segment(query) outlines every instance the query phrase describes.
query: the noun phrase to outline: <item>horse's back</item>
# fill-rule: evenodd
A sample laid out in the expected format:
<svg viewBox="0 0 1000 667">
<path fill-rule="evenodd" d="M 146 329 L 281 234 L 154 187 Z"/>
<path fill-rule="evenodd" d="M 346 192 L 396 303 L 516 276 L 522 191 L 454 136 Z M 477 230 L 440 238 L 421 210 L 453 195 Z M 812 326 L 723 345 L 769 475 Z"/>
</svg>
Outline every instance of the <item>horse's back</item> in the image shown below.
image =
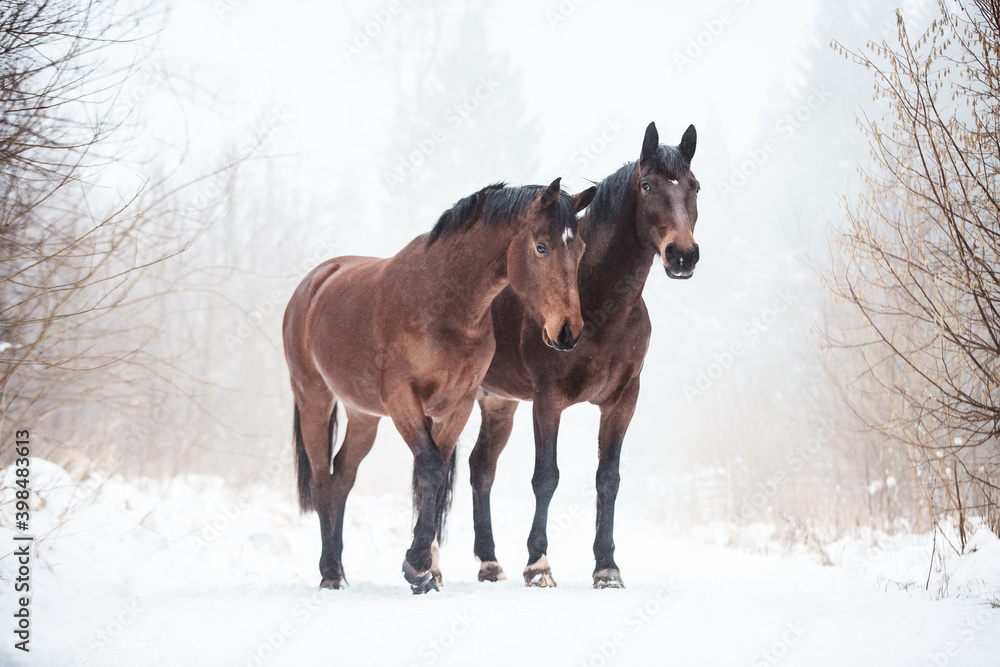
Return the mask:
<svg viewBox="0 0 1000 667">
<path fill-rule="evenodd" d="M 359 273 L 358 269 L 375 266 L 381 259 L 372 257 L 356 256 L 341 256 L 324 261 L 306 275 L 295 290 L 286 308 L 284 319 L 284 330 L 287 346 L 291 334 L 293 338 L 295 333 L 301 334 L 317 304 L 321 295 L 331 289 L 330 284 L 344 281 L 345 276 L 349 282 L 351 274 Z M 337 290 L 335 285 L 332 289 Z"/>
</svg>

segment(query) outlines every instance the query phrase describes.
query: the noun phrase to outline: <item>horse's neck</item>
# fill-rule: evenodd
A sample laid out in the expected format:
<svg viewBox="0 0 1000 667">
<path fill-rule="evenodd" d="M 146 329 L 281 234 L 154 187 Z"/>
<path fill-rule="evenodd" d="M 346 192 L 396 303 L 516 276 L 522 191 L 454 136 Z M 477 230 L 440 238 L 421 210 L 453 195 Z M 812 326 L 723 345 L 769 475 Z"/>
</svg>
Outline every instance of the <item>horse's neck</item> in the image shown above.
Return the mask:
<svg viewBox="0 0 1000 667">
<path fill-rule="evenodd" d="M 516 231 L 516 226 L 500 223 L 488 227 L 483 224 L 442 237 L 426 248 L 427 259 L 425 276 L 439 285 L 430 298 L 442 319 L 451 320 L 454 325 L 481 326 L 489 315 L 492 302 L 508 283 L 507 270 L 507 251 Z"/>
<path fill-rule="evenodd" d="M 595 308 L 603 308 L 609 298 L 618 303 L 639 299 L 655 255 L 654 251 L 640 243 L 635 230 L 635 195 L 629 195 L 610 220 L 596 220 L 586 215 L 581 221 L 582 234 L 586 234 L 587 247 L 579 269 L 579 279 L 582 306 L 585 313 Z M 624 313 L 625 309 L 615 309 Z"/>
</svg>

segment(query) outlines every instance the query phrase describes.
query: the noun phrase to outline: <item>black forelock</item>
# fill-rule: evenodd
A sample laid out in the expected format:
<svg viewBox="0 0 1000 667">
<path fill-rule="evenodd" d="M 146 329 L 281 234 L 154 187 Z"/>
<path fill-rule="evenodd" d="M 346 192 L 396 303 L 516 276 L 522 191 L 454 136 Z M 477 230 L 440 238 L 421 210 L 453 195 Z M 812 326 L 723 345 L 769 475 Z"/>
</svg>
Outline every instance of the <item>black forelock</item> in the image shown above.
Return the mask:
<svg viewBox="0 0 1000 667">
<path fill-rule="evenodd" d="M 597 190 L 594 198 L 587 211 L 587 216 L 596 221 L 611 221 L 624 202 L 633 172 L 639 162 L 629 162 L 597 184 Z M 684 158 L 676 147 L 661 144 L 652 160 L 652 165 L 645 165 L 654 172 L 676 181 L 690 170 L 690 162 Z"/>
<path fill-rule="evenodd" d="M 684 158 L 677 147 L 672 146 L 660 145 L 656 155 L 651 166 L 653 171 L 669 178 L 676 180 L 686 173 L 690 171 L 690 162 Z"/>
<path fill-rule="evenodd" d="M 460 200 L 441 215 L 429 235 L 428 244 L 432 243 L 440 237 L 464 228 L 479 219 L 488 226 L 493 226 L 501 222 L 507 224 L 524 215 L 535 198 L 546 186 L 533 185 L 525 186 L 508 186 L 501 182 L 492 184 Z M 548 210 L 549 220 L 549 235 L 554 238 L 561 235 L 568 227 L 574 234 L 577 230 L 577 219 L 571 198 L 566 192 L 561 192 L 560 197 Z"/>
</svg>

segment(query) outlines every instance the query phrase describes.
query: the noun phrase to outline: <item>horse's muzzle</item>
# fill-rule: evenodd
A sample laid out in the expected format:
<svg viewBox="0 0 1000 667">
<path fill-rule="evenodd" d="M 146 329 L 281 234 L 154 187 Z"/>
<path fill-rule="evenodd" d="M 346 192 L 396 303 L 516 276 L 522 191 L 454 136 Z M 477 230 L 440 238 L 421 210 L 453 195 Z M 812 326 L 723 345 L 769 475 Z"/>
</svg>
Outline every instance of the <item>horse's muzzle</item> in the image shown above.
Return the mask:
<svg viewBox="0 0 1000 667">
<path fill-rule="evenodd" d="M 673 279 L 688 279 L 692 277 L 696 265 L 700 257 L 699 246 L 695 243 L 692 247 L 685 250 L 680 249 L 675 243 L 669 243 L 663 251 L 662 259 L 667 276 Z"/>
<path fill-rule="evenodd" d="M 551 347 L 557 350 L 564 351 L 569 351 L 573 349 L 581 337 L 582 333 L 574 337 L 568 323 L 563 324 L 555 341 L 549 337 L 547 331 L 543 330 L 545 337 L 545 342 Z"/>
</svg>

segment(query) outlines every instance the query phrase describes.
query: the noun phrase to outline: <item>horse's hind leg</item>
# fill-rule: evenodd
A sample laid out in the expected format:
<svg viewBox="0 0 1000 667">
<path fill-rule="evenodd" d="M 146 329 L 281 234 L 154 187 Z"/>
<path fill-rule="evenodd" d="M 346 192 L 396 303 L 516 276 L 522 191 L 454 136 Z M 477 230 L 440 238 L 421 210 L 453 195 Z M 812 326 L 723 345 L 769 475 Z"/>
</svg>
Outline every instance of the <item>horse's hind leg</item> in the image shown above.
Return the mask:
<svg viewBox="0 0 1000 667">
<path fill-rule="evenodd" d="M 470 479 L 472 487 L 475 536 L 474 552 L 480 562 L 479 581 L 503 581 L 507 578 L 496 558 L 491 516 L 490 494 L 494 480 L 498 457 L 508 442 L 518 401 L 481 393 L 478 402 L 481 408 L 482 420 L 480 432 L 475 446 L 470 456 Z"/>
<path fill-rule="evenodd" d="M 331 491 L 329 502 L 330 525 L 328 545 L 324 539 L 324 558 L 328 559 L 331 571 L 339 574 L 339 579 L 331 580 L 331 587 L 340 588 L 346 581 L 342 565 L 344 516 L 347 497 L 354 485 L 359 465 L 371 450 L 374 442 L 380 417 L 347 409 L 347 424 L 340 424 L 340 428 L 347 428 L 343 445 L 333 461 L 333 469 Z M 326 582 L 326 574 L 324 574 L 324 585 Z"/>
<path fill-rule="evenodd" d="M 301 434 L 310 469 L 310 485 L 312 504 L 318 513 L 322 540 L 322 552 L 319 564 L 322 579 L 321 586 L 325 588 L 341 588 L 343 579 L 343 572 L 338 558 L 333 557 L 333 517 L 332 513 L 333 479 L 330 473 L 330 422 L 335 403 L 332 394 L 326 392 L 321 396 L 314 390 L 309 396 L 297 395 L 296 400 L 300 415 Z"/>
</svg>

